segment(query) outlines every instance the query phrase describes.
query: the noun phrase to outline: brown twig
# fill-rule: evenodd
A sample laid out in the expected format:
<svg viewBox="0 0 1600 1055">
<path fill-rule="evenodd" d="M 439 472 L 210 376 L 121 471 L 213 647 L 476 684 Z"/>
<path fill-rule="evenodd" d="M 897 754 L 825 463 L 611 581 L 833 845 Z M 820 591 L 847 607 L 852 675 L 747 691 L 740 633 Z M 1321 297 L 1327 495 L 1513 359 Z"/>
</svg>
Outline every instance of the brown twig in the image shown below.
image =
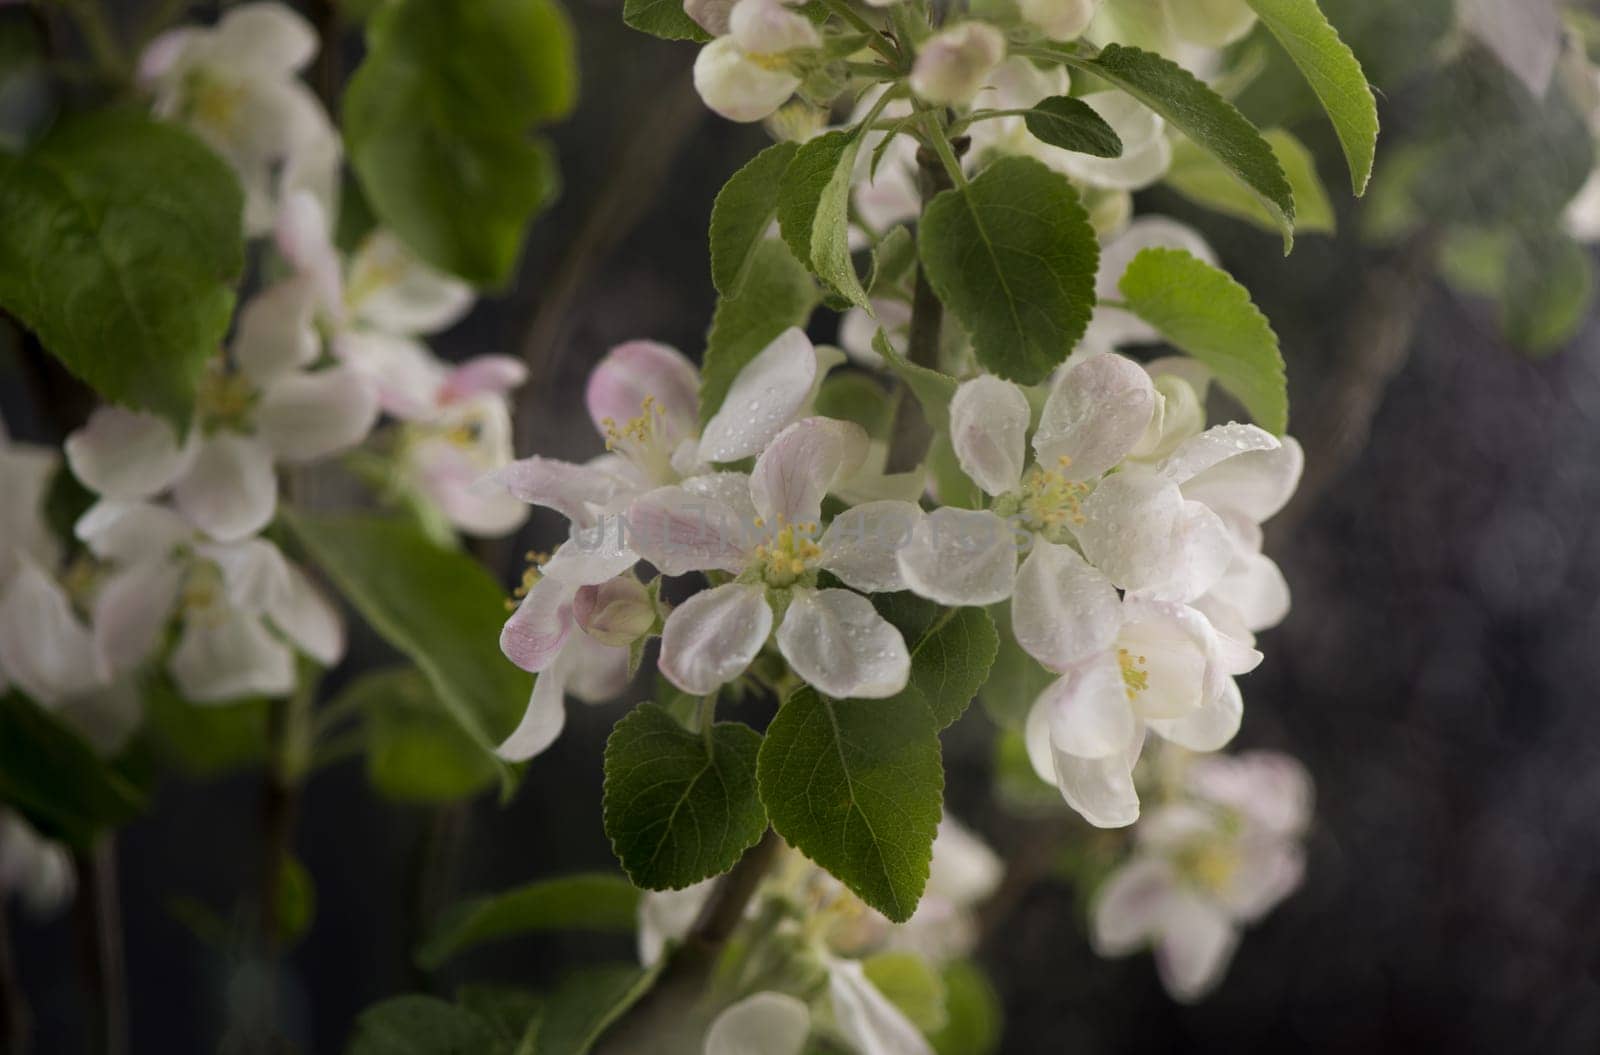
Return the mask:
<svg viewBox="0 0 1600 1055">
<path fill-rule="evenodd" d="M 20 1055 L 27 1050 L 31 1022 L 29 1011 L 17 971 L 9 934 L 6 906 L 0 893 L 0 1055 Z"/>
<path fill-rule="evenodd" d="M 335 0 L 310 0 L 309 13 L 319 39 L 319 47 L 311 75 L 311 81 L 318 96 L 331 114 L 336 113 L 340 86 L 342 78 L 341 21 Z"/>
<path fill-rule="evenodd" d="M 78 879 L 78 891 L 75 903 L 85 985 L 94 1006 L 92 1017 L 92 1050 L 100 1055 L 124 1055 L 128 1052 L 126 974 L 115 842 L 108 834 L 88 850 L 76 852 L 74 856 Z"/>
</svg>

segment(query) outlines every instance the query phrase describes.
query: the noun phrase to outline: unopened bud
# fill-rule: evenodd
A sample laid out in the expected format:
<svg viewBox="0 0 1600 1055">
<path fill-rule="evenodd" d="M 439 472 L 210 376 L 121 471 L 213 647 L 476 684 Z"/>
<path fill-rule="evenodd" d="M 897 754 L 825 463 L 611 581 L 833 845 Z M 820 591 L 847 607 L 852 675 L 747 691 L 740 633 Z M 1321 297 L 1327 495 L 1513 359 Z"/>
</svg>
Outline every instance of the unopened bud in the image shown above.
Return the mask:
<svg viewBox="0 0 1600 1055">
<path fill-rule="evenodd" d="M 985 79 L 1005 56 L 1005 39 L 993 26 L 977 22 L 964 22 L 940 32 L 927 40 L 916 59 L 910 79 L 912 90 L 926 102 L 944 105 L 963 104 L 970 101 L 984 85 Z"/>
<path fill-rule="evenodd" d="M 573 614 L 580 627 L 591 637 L 603 644 L 620 647 L 629 645 L 648 632 L 655 623 L 656 613 L 646 587 L 630 575 L 618 577 L 601 584 L 581 587 L 573 599 Z"/>
<path fill-rule="evenodd" d="M 802 15 L 793 11 L 778 0 L 738 0 L 729 17 L 729 32 L 745 53 L 752 55 L 779 55 L 798 48 L 814 48 L 820 46 L 820 38 L 814 25 Z"/>
<path fill-rule="evenodd" d="M 1019 0 L 1019 10 L 1023 18 L 1043 32 L 1050 39 L 1062 41 L 1076 39 L 1088 26 L 1101 6 L 1102 0 Z"/>
<path fill-rule="evenodd" d="M 696 90 L 708 107 L 723 117 L 736 122 L 755 122 L 769 116 L 788 100 L 800 83 L 800 79 L 783 67 L 774 69 L 750 59 L 731 36 L 719 38 L 702 48 L 696 60 L 693 73 Z"/>
<path fill-rule="evenodd" d="M 1178 36 L 1188 42 L 1206 47 L 1220 48 L 1236 42 L 1248 33 L 1255 24 L 1257 14 L 1245 0 L 1169 0 L 1167 6 L 1171 26 Z"/>
</svg>

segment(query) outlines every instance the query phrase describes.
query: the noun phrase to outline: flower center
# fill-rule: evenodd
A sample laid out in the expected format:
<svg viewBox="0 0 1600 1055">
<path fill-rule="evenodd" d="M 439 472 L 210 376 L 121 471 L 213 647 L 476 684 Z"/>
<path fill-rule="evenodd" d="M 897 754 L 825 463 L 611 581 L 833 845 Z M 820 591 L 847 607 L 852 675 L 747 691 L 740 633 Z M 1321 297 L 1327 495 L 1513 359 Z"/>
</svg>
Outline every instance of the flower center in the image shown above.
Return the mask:
<svg viewBox="0 0 1600 1055">
<path fill-rule="evenodd" d="M 242 86 L 217 77 L 207 71 L 193 70 L 187 76 L 185 88 L 183 109 L 188 118 L 197 123 L 220 129 L 233 127 L 243 107 L 246 92 Z"/>
<path fill-rule="evenodd" d="M 241 374 L 214 365 L 202 378 L 196 398 L 197 416 L 202 427 L 209 431 L 229 430 L 239 432 L 251 432 L 249 419 L 258 394 L 253 384 Z"/>
<path fill-rule="evenodd" d="M 1148 657 L 1133 654 L 1127 648 L 1118 648 L 1117 657 L 1124 684 L 1130 697 L 1148 690 L 1149 685 L 1149 673 L 1145 666 Z"/>
<path fill-rule="evenodd" d="M 607 450 L 621 454 L 655 481 L 670 482 L 676 479 L 671 460 L 676 439 L 669 430 L 665 411 L 653 396 L 647 395 L 642 401 L 640 414 L 620 426 L 610 416 L 601 420 Z"/>
<path fill-rule="evenodd" d="M 1175 864 L 1180 874 L 1194 885 L 1206 891 L 1219 892 L 1229 884 L 1239 865 L 1239 857 L 1230 838 L 1194 842 L 1180 851 L 1175 858 Z"/>
<path fill-rule="evenodd" d="M 821 557 L 821 547 L 812 539 L 819 527 L 814 523 L 780 524 L 779 530 L 754 549 L 752 567 L 767 585 L 775 587 L 791 586 L 807 573 L 811 565 Z M 755 523 L 758 528 L 765 526 L 763 520 L 757 519 Z"/>
<path fill-rule="evenodd" d="M 1019 498 L 1019 511 L 1027 526 L 1053 542 L 1067 542 L 1071 526 L 1083 524 L 1082 501 L 1090 491 L 1086 484 L 1066 479 L 1065 470 L 1072 464 L 1069 457 L 1061 456 L 1057 470 L 1035 466 L 1024 479 Z"/>
<path fill-rule="evenodd" d="M 180 606 L 189 616 L 203 613 L 218 605 L 223 595 L 224 583 L 220 568 L 210 560 L 195 560 L 184 579 L 180 594 Z"/>
</svg>

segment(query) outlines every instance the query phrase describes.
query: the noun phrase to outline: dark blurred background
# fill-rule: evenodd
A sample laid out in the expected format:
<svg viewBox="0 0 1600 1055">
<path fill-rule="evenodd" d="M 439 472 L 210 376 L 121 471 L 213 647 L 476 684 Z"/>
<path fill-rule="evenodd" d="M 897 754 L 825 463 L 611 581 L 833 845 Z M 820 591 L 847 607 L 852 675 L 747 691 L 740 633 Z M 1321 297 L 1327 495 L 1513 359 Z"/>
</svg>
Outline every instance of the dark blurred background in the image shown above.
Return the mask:
<svg viewBox="0 0 1600 1055">
<path fill-rule="evenodd" d="M 1535 359 L 1508 346 L 1491 304 L 1454 293 L 1435 278 L 1427 232 L 1378 250 L 1362 242 L 1332 137 L 1316 122 L 1293 126 L 1317 152 L 1343 221 L 1337 238 L 1305 237 L 1285 262 L 1272 236 L 1154 192 L 1139 202 L 1197 224 L 1277 326 L 1289 365 L 1297 431 L 1309 449 L 1307 493 L 1271 530 L 1271 546 L 1295 591 L 1295 613 L 1263 642 L 1267 662 L 1244 682 L 1247 720 L 1237 746 L 1282 748 L 1305 761 L 1318 785 L 1307 885 L 1245 937 L 1221 990 L 1196 1008 L 1175 1006 L 1160 989 L 1149 956 L 1102 962 L 1086 948 L 1079 899 L 1067 886 L 1043 881 L 1009 902 L 980 951 L 1006 1007 L 1005 1053 L 1215 1051 L 1589 1053 L 1600 1049 L 1600 609 L 1600 329 L 1592 317 L 1560 352 Z M 522 394 L 517 451 L 585 458 L 599 449 L 577 397 L 587 371 L 612 343 L 639 336 L 667 341 L 697 357 L 714 302 L 704 238 L 711 202 L 722 181 L 766 141 L 763 132 L 709 116 L 688 83 L 694 50 L 628 31 L 612 2 L 574 4 L 583 64 L 582 103 L 556 134 L 566 191 L 535 228 L 518 283 L 434 344 L 446 356 L 509 351 L 529 355 L 535 379 Z M 509 807 L 481 799 L 469 811 L 406 809 L 375 798 L 355 760 L 318 774 L 303 800 L 295 848 L 318 884 L 315 926 L 287 963 L 296 1040 L 315 1053 L 341 1050 L 355 1014 L 374 1000 L 424 984 L 406 965 L 423 915 L 459 894 L 502 889 L 537 877 L 613 866 L 600 823 L 601 746 L 621 708 L 571 704 L 567 733 L 533 764 Z M 163 782 L 152 815 L 128 828 L 119 847 L 135 1052 L 210 1052 L 248 987 L 249 970 L 227 946 L 198 941 L 173 899 L 227 906 L 246 900 L 258 866 L 259 777 L 247 774 L 215 783 Z M 1442 38 L 1437 5 L 1348 0 L 1327 5 L 1384 90 L 1386 147 L 1438 131 L 1437 78 L 1410 73 Z M 81 1050 L 85 1030 L 72 920 L 18 924 L 19 958 L 44 1053 Z M 945 735 L 951 808 L 1005 852 L 1026 852 L 1045 830 L 1004 812 L 991 794 L 993 731 L 979 707 Z M 497 946 L 464 957 L 433 985 L 478 978 L 539 983 L 574 961 L 632 956 L 627 940 L 549 936 Z M 556 538 L 557 520 L 537 514 L 520 540 L 492 554 L 509 583 L 522 550 Z M 390 659 L 370 634 L 358 633 L 341 675 Z M 6 405 L 15 432 L 55 440 L 40 416 Z M 1526 150 L 1508 163 L 1539 169 L 1545 160 Z M 443 861 L 419 891 L 419 861 Z M 1270 89 L 1254 105 L 1289 107 Z M 833 336 L 824 311 L 813 336 Z"/>
</svg>

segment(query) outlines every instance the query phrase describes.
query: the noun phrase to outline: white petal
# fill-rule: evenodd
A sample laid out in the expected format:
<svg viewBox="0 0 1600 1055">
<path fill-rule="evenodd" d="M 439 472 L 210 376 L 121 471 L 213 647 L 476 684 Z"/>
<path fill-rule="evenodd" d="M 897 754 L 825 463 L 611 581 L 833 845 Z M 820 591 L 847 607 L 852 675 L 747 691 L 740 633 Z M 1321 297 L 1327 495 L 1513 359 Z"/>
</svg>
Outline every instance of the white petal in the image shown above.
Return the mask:
<svg viewBox="0 0 1600 1055">
<path fill-rule="evenodd" d="M 705 1040 L 704 1055 L 800 1055 L 810 1028 L 810 1014 L 806 1004 L 795 997 L 779 992 L 767 991 L 756 993 L 727 1008 L 713 1021 Z"/>
<path fill-rule="evenodd" d="M 641 966 L 652 966 L 658 961 L 669 943 L 675 943 L 687 935 L 707 899 L 718 883 L 718 877 L 712 877 L 679 890 L 644 891 L 638 901 L 638 954 Z"/>
<path fill-rule="evenodd" d="M 1026 454 L 1026 434 L 1030 418 L 1030 409 L 1025 395 L 1018 386 L 990 375 L 983 375 L 963 383 L 956 391 L 950 405 L 951 442 L 962 471 L 988 494 L 997 496 L 1015 490 L 1020 482 Z"/>
<path fill-rule="evenodd" d="M 959 906 L 969 906 L 985 900 L 997 890 L 1005 872 L 1005 864 L 977 835 L 958 821 L 947 811 L 941 819 L 933 846 L 927 890 Z"/>
<path fill-rule="evenodd" d="M 333 344 L 333 352 L 339 360 L 359 373 L 376 391 L 380 405 L 385 412 L 407 421 L 432 421 L 440 411 L 440 397 L 451 373 L 450 367 L 431 353 L 423 344 L 408 338 L 368 331 L 348 331 L 338 335 Z"/>
<path fill-rule="evenodd" d="M 343 655 L 345 644 L 344 627 L 338 612 L 323 594 L 298 567 L 288 563 L 286 589 L 268 604 L 267 613 L 274 626 L 287 637 L 305 654 L 326 667 L 334 665 Z"/>
<path fill-rule="evenodd" d="M 1048 37 L 1053 40 L 1064 41 L 1076 39 L 1088 26 L 1103 0 L 1019 0 L 1019 11 L 1026 20 L 1036 26 Z"/>
<path fill-rule="evenodd" d="M 740 0 L 729 14 L 729 33 L 745 53 L 755 55 L 776 55 L 798 48 L 814 48 L 820 46 L 820 38 L 814 26 L 806 17 L 792 10 L 780 0 Z"/>
<path fill-rule="evenodd" d="M 1143 741 L 1137 737 L 1128 753 L 1100 758 L 1080 758 L 1059 749 L 1053 750 L 1057 786 L 1066 802 L 1091 824 L 1101 828 L 1120 828 L 1133 824 L 1139 818 L 1139 801 L 1132 774 Z"/>
<path fill-rule="evenodd" d="M 1244 629 L 1250 632 L 1259 632 L 1276 626 L 1287 616 L 1291 606 L 1291 596 L 1289 587 L 1276 563 L 1260 553 L 1247 553 L 1237 556 L 1226 574 L 1215 584 L 1207 595 L 1207 599 L 1223 603 L 1236 615 Z"/>
<path fill-rule="evenodd" d="M 793 327 L 783 332 L 741 370 L 732 383 L 722 405 L 703 430 L 699 456 L 706 462 L 727 462 L 759 454 L 776 435 L 799 415 L 809 400 L 819 373 L 819 356 L 802 330 Z M 719 41 L 707 46 L 707 50 L 724 42 Z"/>
<path fill-rule="evenodd" d="M 32 560 L 24 557 L 0 599 L 0 665 L 9 681 L 41 704 L 50 704 L 88 691 L 107 682 L 109 672 L 99 657 L 92 634 L 74 612 L 65 590 Z"/>
<path fill-rule="evenodd" d="M 924 101 L 939 105 L 961 105 L 970 102 L 982 87 L 991 71 L 1005 58 L 1006 38 L 994 27 L 983 22 L 965 21 L 941 30 L 920 44 L 909 81 L 912 90 Z"/>
<path fill-rule="evenodd" d="M 142 502 L 127 502 L 106 499 L 98 502 L 83 514 L 74 525 L 74 533 L 96 557 L 106 561 L 125 562 L 167 558 L 180 546 L 193 539 L 193 529 L 169 508 Z"/>
<path fill-rule="evenodd" d="M 229 433 L 216 433 L 201 439 L 193 464 L 174 487 L 173 496 L 177 508 L 190 523 L 219 541 L 234 541 L 256 534 L 272 520 L 277 504 L 277 482 L 270 450 L 257 440 Z"/>
<path fill-rule="evenodd" d="M 412 441 L 406 448 L 406 458 L 417 489 L 461 533 L 482 538 L 496 538 L 510 534 L 527 521 L 530 511 L 526 504 L 483 475 L 484 465 L 481 453 L 460 445 L 448 438 L 434 436 Z"/>
<path fill-rule="evenodd" d="M 316 33 L 308 22 L 290 8 L 278 2 L 253 2 L 241 4 L 231 9 L 216 26 L 208 58 L 233 75 L 244 77 L 266 77 L 292 74 L 305 66 L 316 52 L 318 44 Z"/>
<path fill-rule="evenodd" d="M 1296 489 L 1304 466 L 1302 447 L 1291 437 L 1285 437 L 1279 446 L 1269 449 L 1257 449 L 1231 457 L 1189 478 L 1182 486 L 1185 497 L 1205 503 L 1215 510 L 1235 512 L 1258 523 L 1271 518 L 1285 505 Z"/>
<path fill-rule="evenodd" d="M 885 500 L 866 503 L 852 507 L 833 519 L 819 543 L 823 553 L 821 564 L 848 585 L 865 592 L 892 592 L 906 589 L 907 585 L 900 569 L 898 554 L 909 542 L 925 513 L 913 502 Z"/>
<path fill-rule="evenodd" d="M 1173 573 L 1176 556 L 1176 536 L 1186 507 L 1178 486 L 1153 472 L 1140 468 L 1129 468 L 1103 479 L 1082 505 L 1083 521 L 1072 528 L 1087 559 L 1121 589 L 1140 590 L 1164 585 Z"/>
<path fill-rule="evenodd" d="M 899 552 L 900 570 L 908 587 L 924 597 L 950 606 L 989 605 L 1005 599 L 1012 594 L 1017 562 L 1017 541 L 1011 524 L 989 512 L 944 507 L 931 512 L 915 526 L 910 544 Z"/>
<path fill-rule="evenodd" d="M 296 277 L 269 286 L 245 303 L 240 312 L 232 345 L 232 353 L 243 374 L 256 384 L 261 385 L 313 363 L 321 351 L 322 341 L 315 324 L 316 290 L 310 281 Z"/>
<path fill-rule="evenodd" d="M 1063 151 L 1053 157 L 1067 174 L 1092 186 L 1123 190 L 1138 190 L 1154 182 L 1164 175 L 1171 162 L 1171 148 L 1163 133 L 1164 120 L 1132 97 L 1120 91 L 1109 90 L 1090 93 L 1080 98 L 1103 118 L 1122 139 L 1124 150 L 1118 158 L 1101 158 Z"/>
<path fill-rule="evenodd" d="M 575 526 L 586 528 L 597 525 L 599 511 L 612 503 L 627 487 L 625 482 L 602 467 L 591 464 L 583 465 L 537 456 L 513 462 L 492 473 L 489 479 L 504 486 L 512 496 L 522 501 L 552 509 L 571 520 Z"/>
<path fill-rule="evenodd" d="M 1085 760 L 1124 755 L 1140 733 L 1140 725 L 1129 702 L 1129 694 L 1115 653 L 1106 652 L 1093 657 L 1047 687 L 1039 698 L 1039 704 L 1048 708 L 1051 741 L 1054 748 Z"/>
<path fill-rule="evenodd" d="M 312 461 L 354 446 L 365 438 L 377 420 L 378 404 L 375 392 L 365 380 L 350 368 L 338 367 L 316 371 L 291 373 L 278 379 L 267 387 L 255 412 L 258 435 L 280 459 L 298 462 Z"/>
<path fill-rule="evenodd" d="M 103 757 L 109 758 L 119 754 L 143 719 L 143 709 L 139 688 L 135 683 L 122 680 L 61 701 L 56 707 L 56 713 L 86 740 Z"/>
<path fill-rule="evenodd" d="M 45 567 L 56 567 L 60 557 L 60 547 L 43 515 L 50 485 L 61 463 L 59 452 L 52 449 L 5 441 L 3 426 L 0 422 L 0 494 L 6 497 L 0 504 L 0 583 L 10 577 L 15 558 L 14 551 L 26 553 Z"/>
<path fill-rule="evenodd" d="M 118 571 L 106 580 L 96 597 L 93 612 L 93 631 L 98 651 L 112 673 L 118 675 L 133 671 L 151 655 L 161 640 L 177 600 L 184 572 L 183 566 L 172 560 L 159 559 L 136 562 Z"/>
<path fill-rule="evenodd" d="M 1222 690 L 1199 708 L 1184 717 L 1175 719 L 1147 719 L 1147 724 L 1151 730 L 1167 740 L 1195 752 L 1214 752 L 1226 747 L 1237 733 L 1242 721 L 1243 699 L 1237 684 L 1231 677 L 1225 680 Z"/>
<path fill-rule="evenodd" d="M 1120 299 L 1119 284 L 1128 267 L 1139 253 L 1151 247 L 1182 250 L 1206 263 L 1217 266 L 1218 259 L 1214 251 L 1199 233 L 1190 226 L 1164 216 L 1148 215 L 1136 218 L 1118 235 L 1109 241 L 1102 250 L 1096 285 L 1096 295 L 1101 299 Z M 1151 330 L 1148 339 L 1155 340 L 1155 331 Z"/>
<path fill-rule="evenodd" d="M 1245 0 L 1188 0 L 1168 8 L 1173 30 L 1186 41 L 1207 48 L 1223 48 L 1237 41 L 1247 34 L 1256 22 L 1256 12 Z"/>
<path fill-rule="evenodd" d="M 1049 543 L 1039 539 L 1019 569 L 1012 599 L 1012 624 L 1018 644 L 1041 663 L 1057 671 L 1064 670 L 1088 656 L 1109 648 L 1122 622 L 1122 603 L 1110 581 L 1069 546 Z"/>
<path fill-rule="evenodd" d="M 1268 751 L 1251 751 L 1229 756 L 1217 755 L 1194 759 L 1186 775 L 1187 790 L 1196 796 L 1239 811 L 1267 832 L 1282 835 L 1299 835 L 1311 819 L 1314 792 L 1310 776 L 1303 765 L 1289 755 Z"/>
<path fill-rule="evenodd" d="M 597 429 L 603 434 L 608 426 L 621 426 L 644 413 L 644 403 L 648 398 L 658 408 L 670 442 L 693 435 L 697 427 L 699 375 L 693 364 L 676 349 L 657 342 L 638 340 L 614 346 L 590 374 L 585 393 L 587 409 Z"/>
<path fill-rule="evenodd" d="M 470 285 L 428 267 L 391 232 L 379 229 L 367 237 L 351 262 L 349 281 L 351 307 L 356 319 L 382 332 L 405 336 L 435 333 L 456 323 L 471 307 L 476 297 Z"/>
<path fill-rule="evenodd" d="M 228 603 L 245 611 L 260 613 L 268 606 L 283 600 L 290 590 L 289 565 L 277 546 L 263 538 L 251 538 L 228 544 L 202 544 L 196 548 L 201 558 L 216 565 L 221 574 Z"/>
<path fill-rule="evenodd" d="M 254 695 L 279 696 L 289 693 L 295 686 L 294 660 L 290 648 L 268 631 L 259 617 L 219 604 L 190 611 L 167 666 L 184 698 L 196 703 L 220 703 Z"/>
<path fill-rule="evenodd" d="M 1234 920 L 1247 923 L 1258 920 L 1295 890 L 1303 880 L 1305 867 L 1305 852 L 1295 841 L 1257 836 L 1245 839 L 1239 864 L 1215 893 L 1220 904 Z"/>
<path fill-rule="evenodd" d="M 1070 480 L 1088 480 L 1099 476 L 1120 463 L 1137 445 L 1150 423 L 1156 407 L 1156 391 L 1148 374 L 1134 362 L 1117 355 L 1103 354 L 1090 357 L 1062 373 L 1046 402 L 1033 442 L 1040 464 L 1047 469 L 1058 469 Z"/>
<path fill-rule="evenodd" d="M 1179 484 L 1186 484 L 1194 477 L 1250 453 L 1269 452 L 1277 450 L 1282 444 L 1278 439 L 1257 426 L 1234 422 L 1209 428 L 1183 444 L 1158 466 L 1161 473 Z"/>
<path fill-rule="evenodd" d="M 75 476 L 91 490 L 110 498 L 136 499 L 153 495 L 169 486 L 184 470 L 193 452 L 179 442 L 171 424 L 156 416 L 115 406 L 101 406 L 93 412 L 85 426 L 68 436 L 65 445 L 67 460 Z"/>
<path fill-rule="evenodd" d="M 853 475 L 860 467 L 867 451 L 867 434 L 859 424 L 813 416 L 793 423 L 777 435 L 757 460 L 750 478 L 750 494 L 757 512 L 772 525 L 814 523 L 820 520 L 822 499 L 839 482 Z"/>
<path fill-rule="evenodd" d="M 1132 696 L 1135 711 L 1146 719 L 1182 718 L 1191 715 L 1223 690 L 1222 674 L 1215 663 L 1216 636 L 1208 621 L 1198 611 L 1183 605 L 1128 597 L 1125 601 L 1125 621 L 1118 637 L 1118 645 L 1145 674 L 1145 688 Z"/>
<path fill-rule="evenodd" d="M 672 611 L 664 627 L 659 665 L 661 673 L 678 688 L 693 695 L 706 695 L 740 676 L 761 649 L 772 629 L 773 615 L 760 585 L 727 584 L 695 595 Z"/>
<path fill-rule="evenodd" d="M 511 762 L 526 761 L 543 752 L 558 738 L 565 724 L 565 705 L 564 701 L 566 673 L 559 664 L 547 669 L 536 677 L 527 708 L 517 727 L 495 751 L 500 757 Z"/>
<path fill-rule="evenodd" d="M 824 694 L 837 698 L 877 699 L 891 697 L 904 689 L 910 673 L 910 657 L 900 632 L 880 616 L 869 600 L 845 589 L 796 589 L 777 637 L 778 647 L 797 675 Z"/>
<path fill-rule="evenodd" d="M 566 692 L 582 701 L 591 704 L 608 702 L 617 698 L 626 690 L 631 679 L 628 648 L 606 645 L 586 634 L 576 634 L 570 639 L 568 648 L 572 658 Z"/>
<path fill-rule="evenodd" d="M 768 69 L 747 57 L 732 37 L 722 37 L 705 45 L 698 54 L 694 66 L 693 77 L 696 90 L 708 107 L 729 120 L 739 122 L 759 121 L 776 111 L 800 85 L 800 79 L 785 71 Z"/>
<path fill-rule="evenodd" d="M 736 573 L 744 568 L 758 534 L 752 523 L 743 520 L 735 509 L 713 498 L 699 496 L 682 487 L 664 487 L 650 492 L 633 501 L 625 518 L 630 540 L 639 554 L 670 576 L 696 570 L 715 569 Z"/>
<path fill-rule="evenodd" d="M 1096 892 L 1090 910 L 1090 937 L 1096 954 L 1107 957 L 1121 956 L 1138 950 L 1160 935 L 1165 920 L 1167 906 L 1177 886 L 1177 879 L 1166 860 L 1155 856 L 1137 856 L 1108 877 Z"/>
<path fill-rule="evenodd" d="M 639 560 L 638 554 L 620 538 L 622 531 L 619 523 L 601 526 L 589 532 L 574 530 L 571 537 L 559 547 L 543 567 L 545 574 L 562 580 L 576 587 L 598 584 L 630 570 Z"/>
<path fill-rule="evenodd" d="M 933 1050 L 919 1031 L 869 980 L 859 962 L 830 957 L 826 962 L 831 1006 L 838 1026 L 855 1050 L 865 1055 L 933 1055 Z"/>
<path fill-rule="evenodd" d="M 1031 767 L 1040 780 L 1052 787 L 1056 786 L 1057 780 L 1050 728 L 1053 709 L 1042 695 L 1031 706 L 1025 721 L 1024 732 L 1024 744 Z"/>
<path fill-rule="evenodd" d="M 502 652 L 519 667 L 531 673 L 546 670 L 560 655 L 575 626 L 572 607 L 577 586 L 547 573 L 527 593 L 503 626 L 500 641 Z"/>
<path fill-rule="evenodd" d="M 1237 930 L 1220 908 L 1187 891 L 1179 891 L 1170 899 L 1165 911 L 1163 932 L 1155 948 L 1158 972 L 1168 993 L 1178 1001 L 1191 1002 L 1200 999 L 1220 982 L 1238 940 Z"/>
</svg>

